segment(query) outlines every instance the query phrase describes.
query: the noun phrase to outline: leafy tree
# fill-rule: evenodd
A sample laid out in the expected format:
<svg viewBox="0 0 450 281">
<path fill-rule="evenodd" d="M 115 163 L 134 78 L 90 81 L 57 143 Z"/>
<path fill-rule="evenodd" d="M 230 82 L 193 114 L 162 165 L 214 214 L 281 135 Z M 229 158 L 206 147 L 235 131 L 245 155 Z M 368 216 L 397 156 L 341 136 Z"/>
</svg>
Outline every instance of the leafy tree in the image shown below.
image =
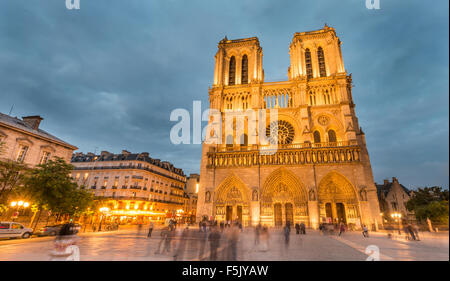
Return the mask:
<svg viewBox="0 0 450 281">
<path fill-rule="evenodd" d="M 76 216 L 82 213 L 91 203 L 93 199 L 91 194 L 83 190 L 78 189 L 76 183 L 73 182 L 70 174 L 74 166 L 66 163 L 61 157 L 54 160 L 50 160 L 45 164 L 38 165 L 36 168 L 30 171 L 24 181 L 22 192 L 28 195 L 34 203 L 38 205 L 41 210 L 44 206 L 53 213 L 64 214 L 71 216 Z"/>
<path fill-rule="evenodd" d="M 23 163 L 15 161 L 9 160 L 0 161 L 0 203 L 7 203 L 8 197 L 14 193 L 23 183 L 25 173 L 28 169 L 27 165 Z"/>
<path fill-rule="evenodd" d="M 425 220 L 428 218 L 433 221 L 448 224 L 449 218 L 449 190 L 444 190 L 440 187 L 435 186 L 433 187 L 428 187 L 420 188 L 416 191 L 414 193 L 411 199 L 407 202 L 406 206 L 409 211 L 414 211 L 415 215 L 418 220 Z"/>
</svg>

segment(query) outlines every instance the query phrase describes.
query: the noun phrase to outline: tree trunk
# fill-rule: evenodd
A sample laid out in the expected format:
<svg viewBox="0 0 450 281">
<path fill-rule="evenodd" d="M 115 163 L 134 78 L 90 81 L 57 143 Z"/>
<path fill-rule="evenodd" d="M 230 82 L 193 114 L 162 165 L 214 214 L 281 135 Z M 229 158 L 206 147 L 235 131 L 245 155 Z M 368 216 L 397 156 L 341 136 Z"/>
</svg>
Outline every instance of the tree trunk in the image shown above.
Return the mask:
<svg viewBox="0 0 450 281">
<path fill-rule="evenodd" d="M 35 230 L 39 222 L 40 216 L 41 218 L 42 211 L 43 210 L 39 209 L 39 215 L 36 221 L 36 223 L 33 229 L 33 232 L 35 232 Z"/>
</svg>

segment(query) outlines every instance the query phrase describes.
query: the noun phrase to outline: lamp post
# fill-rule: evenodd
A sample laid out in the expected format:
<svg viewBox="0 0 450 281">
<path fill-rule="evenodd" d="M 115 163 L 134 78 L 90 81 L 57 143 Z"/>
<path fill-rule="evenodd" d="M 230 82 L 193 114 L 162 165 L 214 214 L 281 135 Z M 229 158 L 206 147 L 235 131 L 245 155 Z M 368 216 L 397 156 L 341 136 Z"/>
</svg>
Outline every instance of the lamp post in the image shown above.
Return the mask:
<svg viewBox="0 0 450 281">
<path fill-rule="evenodd" d="M 397 221 L 398 219 L 398 232 L 400 236 L 401 232 L 401 220 L 402 214 L 400 213 L 394 212 L 396 213 L 392 213 L 391 216 L 391 217 Z"/>
<path fill-rule="evenodd" d="M 101 230 L 104 213 L 105 215 L 110 209 L 107 207 L 102 207 L 98 210 L 101 212 L 101 215 L 99 227 L 98 231 L 100 232 Z"/>
<path fill-rule="evenodd" d="M 19 211 L 22 206 L 25 209 L 29 207 L 30 205 L 30 203 L 28 202 L 22 201 L 24 200 L 20 200 L 18 201 L 12 201 L 10 204 L 10 206 L 14 208 L 14 209 L 17 208 L 17 211 L 13 213 L 12 220 L 13 222 L 19 215 Z"/>
</svg>

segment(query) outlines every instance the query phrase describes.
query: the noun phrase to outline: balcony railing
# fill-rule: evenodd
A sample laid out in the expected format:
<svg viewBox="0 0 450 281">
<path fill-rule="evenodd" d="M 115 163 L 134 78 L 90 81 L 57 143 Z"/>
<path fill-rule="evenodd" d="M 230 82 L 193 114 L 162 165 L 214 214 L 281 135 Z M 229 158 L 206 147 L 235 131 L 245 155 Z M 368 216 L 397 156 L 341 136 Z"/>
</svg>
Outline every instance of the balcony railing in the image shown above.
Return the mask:
<svg viewBox="0 0 450 281">
<path fill-rule="evenodd" d="M 247 150 L 223 150 L 219 148 L 217 151 L 211 150 L 208 154 L 208 168 L 214 167 L 218 168 L 223 167 L 248 167 L 256 165 L 291 165 L 314 164 L 349 163 L 360 161 L 360 147 L 356 141 L 345 141 L 347 142 L 324 143 L 310 143 L 294 144 L 274 146 L 253 146 Z"/>
<path fill-rule="evenodd" d="M 309 143 L 309 142 L 294 144 L 265 145 L 250 145 L 246 146 L 237 144 L 232 146 L 228 146 L 224 144 L 212 149 L 216 150 L 210 152 L 230 152 L 249 151 L 253 151 L 258 150 L 263 151 L 279 149 L 294 149 L 313 148 L 342 147 L 358 145 L 357 140 L 351 140 L 349 141 L 328 142 L 316 143 Z"/>
</svg>

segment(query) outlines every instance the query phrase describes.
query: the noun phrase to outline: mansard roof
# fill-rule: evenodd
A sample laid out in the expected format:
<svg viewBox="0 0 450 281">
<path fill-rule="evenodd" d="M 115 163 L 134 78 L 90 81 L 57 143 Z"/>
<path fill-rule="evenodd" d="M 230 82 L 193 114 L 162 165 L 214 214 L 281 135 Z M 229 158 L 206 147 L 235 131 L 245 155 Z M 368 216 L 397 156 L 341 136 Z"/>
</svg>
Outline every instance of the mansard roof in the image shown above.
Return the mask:
<svg viewBox="0 0 450 281">
<path fill-rule="evenodd" d="M 104 151 L 99 155 L 92 153 L 82 154 L 84 153 L 74 153 L 71 160 L 71 163 L 75 163 L 105 161 L 142 161 L 157 166 L 166 170 L 177 174 L 181 176 L 185 176 L 183 169 L 174 167 L 170 162 L 166 161 L 162 161 L 158 159 L 151 158 L 147 152 L 139 153 L 131 153 L 124 151 L 120 154 L 115 154 Z"/>
</svg>

